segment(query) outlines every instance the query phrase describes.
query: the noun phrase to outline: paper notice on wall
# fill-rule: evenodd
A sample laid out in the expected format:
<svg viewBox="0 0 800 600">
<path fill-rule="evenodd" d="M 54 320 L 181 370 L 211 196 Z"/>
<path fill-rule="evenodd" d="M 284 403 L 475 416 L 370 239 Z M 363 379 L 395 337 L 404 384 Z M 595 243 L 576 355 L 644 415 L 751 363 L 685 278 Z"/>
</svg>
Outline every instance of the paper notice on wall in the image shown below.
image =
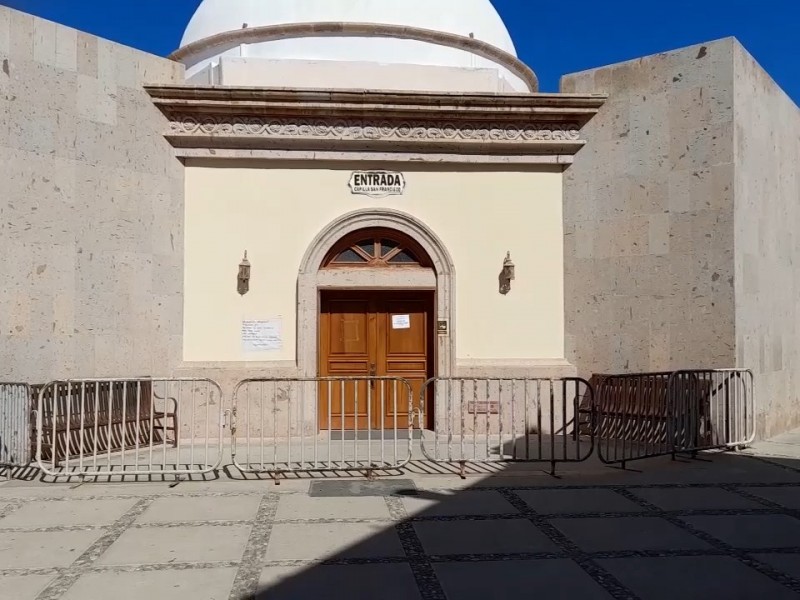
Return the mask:
<svg viewBox="0 0 800 600">
<path fill-rule="evenodd" d="M 392 328 L 397 330 L 398 329 L 411 329 L 410 315 L 392 315 Z"/>
<path fill-rule="evenodd" d="M 247 353 L 252 352 L 262 352 L 278 350 L 282 349 L 282 323 L 281 319 L 270 319 L 268 320 L 246 320 L 242 321 L 242 329 L 241 331 L 243 351 Z"/>
</svg>

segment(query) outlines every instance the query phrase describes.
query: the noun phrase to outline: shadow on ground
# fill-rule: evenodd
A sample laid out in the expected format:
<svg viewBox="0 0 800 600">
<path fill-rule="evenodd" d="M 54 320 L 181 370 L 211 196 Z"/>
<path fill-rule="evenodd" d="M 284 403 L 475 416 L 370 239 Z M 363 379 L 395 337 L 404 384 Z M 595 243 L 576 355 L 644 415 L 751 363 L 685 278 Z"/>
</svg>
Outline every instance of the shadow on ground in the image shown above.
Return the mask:
<svg viewBox="0 0 800 600">
<path fill-rule="evenodd" d="M 389 600 L 434 599 L 463 600 L 536 596 L 567 599 L 640 598 L 645 600 L 744 599 L 792 599 L 800 597 L 800 460 L 765 458 L 718 452 L 675 460 L 661 458 L 629 463 L 629 471 L 592 463 L 583 470 L 565 469 L 560 480 L 517 463 L 470 481 L 455 491 L 435 488 L 444 480 L 432 478 L 430 488 L 418 489 L 412 481 L 310 483 L 309 495 L 330 497 L 331 512 L 301 519 L 286 519 L 274 506 L 263 507 L 263 521 L 256 524 L 248 549 L 231 598 L 296 600 L 316 597 Z M 382 497 L 388 517 L 381 517 L 368 497 Z M 359 505 L 370 509 L 359 514 Z"/>
</svg>

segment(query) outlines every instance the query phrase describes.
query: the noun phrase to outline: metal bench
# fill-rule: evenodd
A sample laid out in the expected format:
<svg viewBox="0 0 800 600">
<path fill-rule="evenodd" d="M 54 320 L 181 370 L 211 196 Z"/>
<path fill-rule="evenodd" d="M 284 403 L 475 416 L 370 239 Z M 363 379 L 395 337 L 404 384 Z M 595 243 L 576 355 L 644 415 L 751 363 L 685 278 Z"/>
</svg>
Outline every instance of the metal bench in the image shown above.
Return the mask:
<svg viewBox="0 0 800 600">
<path fill-rule="evenodd" d="M 82 383 L 73 385 L 67 382 L 32 386 L 32 406 L 38 406 L 40 392 L 44 389 L 41 406 L 42 438 L 42 460 L 57 462 L 76 456 L 94 456 L 133 449 L 153 443 L 177 447 L 179 431 L 178 405 L 175 399 L 158 397 L 154 391 L 152 381 L 147 378 L 123 381 Z M 31 419 L 33 431 L 32 439 L 37 440 L 37 420 Z"/>
<path fill-rule="evenodd" d="M 710 434 L 707 426 L 710 407 L 711 383 L 707 380 L 696 378 L 673 378 L 670 372 L 627 374 L 593 374 L 589 381 L 595 391 L 594 422 L 590 396 L 586 394 L 580 400 L 575 430 L 578 435 L 589 435 L 593 429 L 600 439 L 624 440 L 647 444 L 661 444 L 676 443 L 680 446 L 682 440 L 692 439 L 699 446 Z"/>
</svg>

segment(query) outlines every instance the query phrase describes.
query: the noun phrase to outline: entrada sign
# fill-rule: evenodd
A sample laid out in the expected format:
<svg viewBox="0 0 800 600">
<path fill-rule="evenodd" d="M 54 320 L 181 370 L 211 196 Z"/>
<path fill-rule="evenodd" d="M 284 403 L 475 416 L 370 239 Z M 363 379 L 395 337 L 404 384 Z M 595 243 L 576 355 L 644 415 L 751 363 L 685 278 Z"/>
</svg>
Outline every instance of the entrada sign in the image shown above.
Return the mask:
<svg viewBox="0 0 800 600">
<path fill-rule="evenodd" d="M 349 184 L 352 194 L 364 195 L 376 198 L 381 198 L 393 195 L 403 195 L 405 187 L 405 179 L 402 173 L 382 171 L 357 171 L 352 174 Z"/>
</svg>

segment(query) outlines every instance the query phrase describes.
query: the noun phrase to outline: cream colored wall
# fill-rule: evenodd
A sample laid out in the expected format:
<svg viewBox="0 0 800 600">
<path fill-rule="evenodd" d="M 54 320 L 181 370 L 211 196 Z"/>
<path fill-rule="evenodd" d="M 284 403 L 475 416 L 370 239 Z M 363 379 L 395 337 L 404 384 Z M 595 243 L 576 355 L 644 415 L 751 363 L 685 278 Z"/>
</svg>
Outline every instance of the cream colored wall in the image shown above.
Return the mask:
<svg viewBox="0 0 800 600">
<path fill-rule="evenodd" d="M 467 361 L 563 358 L 564 352 L 562 180 L 561 170 L 539 167 L 537 171 L 468 169 L 464 170 L 403 169 L 407 182 L 404 196 L 381 199 L 352 195 L 347 185 L 352 170 L 367 168 L 362 164 L 321 168 L 310 164 L 266 167 L 263 163 L 187 161 L 186 174 L 186 228 L 184 361 L 294 361 L 296 353 L 296 280 L 302 258 L 314 237 L 334 219 L 351 211 L 373 207 L 393 208 L 414 215 L 439 236 L 452 258 L 456 269 L 457 360 Z M 281 317 L 284 337 L 282 350 L 247 354 L 241 348 L 240 330 L 242 319 L 269 319 Z M 510 250 L 516 265 L 516 278 L 507 297 L 498 293 L 498 278 L 506 252 Z M 235 289 L 238 266 L 245 249 L 253 268 L 250 292 L 241 298 Z M 397 169 L 389 165 L 370 165 L 371 168 Z"/>
</svg>

